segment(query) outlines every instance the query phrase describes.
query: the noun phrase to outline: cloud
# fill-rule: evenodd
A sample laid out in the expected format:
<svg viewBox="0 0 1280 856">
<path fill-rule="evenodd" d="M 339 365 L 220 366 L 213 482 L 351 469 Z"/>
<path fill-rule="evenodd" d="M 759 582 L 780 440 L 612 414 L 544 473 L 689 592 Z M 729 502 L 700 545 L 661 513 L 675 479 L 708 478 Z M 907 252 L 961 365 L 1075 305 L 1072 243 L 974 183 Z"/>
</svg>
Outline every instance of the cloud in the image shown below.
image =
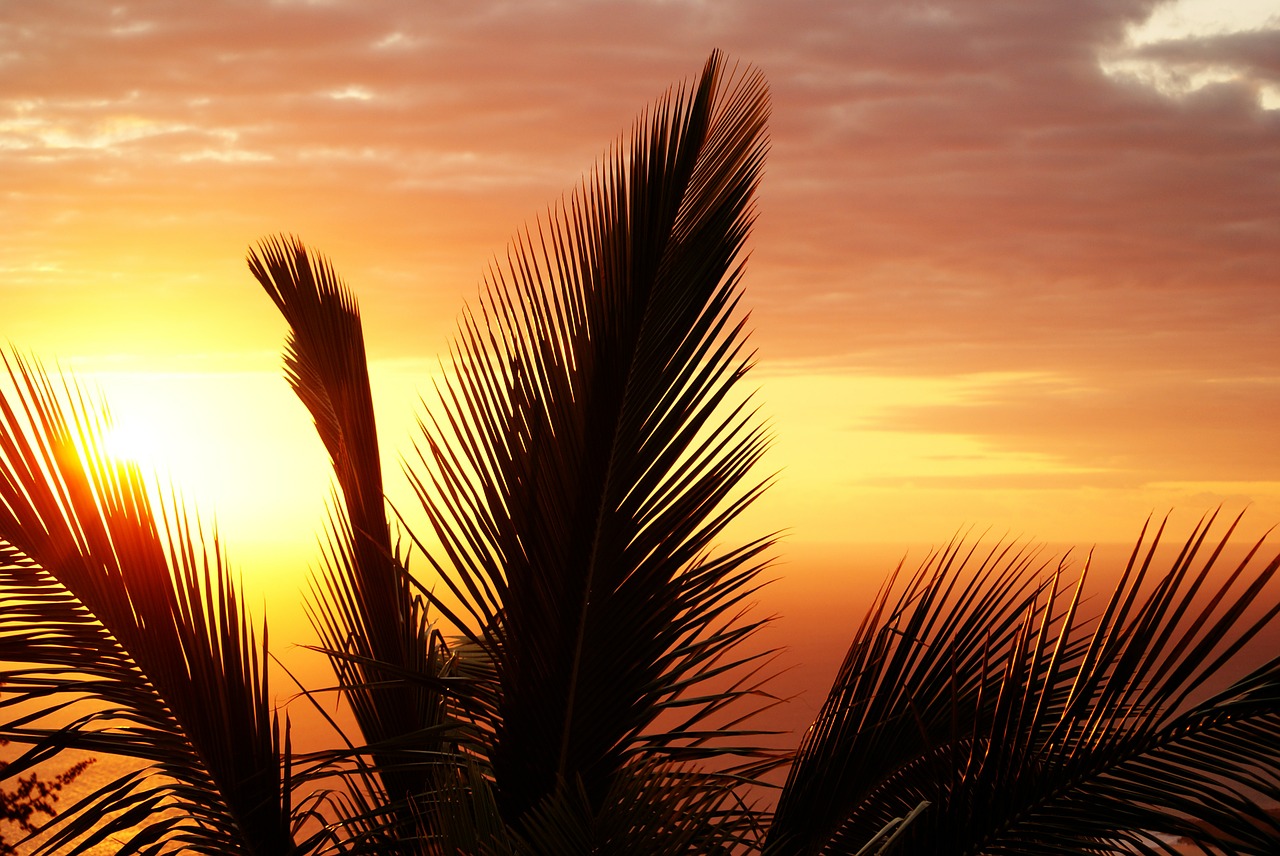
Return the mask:
<svg viewBox="0 0 1280 856">
<path fill-rule="evenodd" d="M 1147 484 L 1128 473 L 1101 470 L 1074 471 L 991 473 L 956 475 L 920 475 L 865 478 L 855 482 L 860 486 L 872 488 L 888 488 L 897 490 L 998 491 L 1040 492 L 1047 491 L 1072 491 L 1085 489 L 1133 490 L 1143 488 Z"/>
<path fill-rule="evenodd" d="M 1218 83 L 1242 83 L 1252 89 L 1261 107 L 1280 110 L 1280 17 L 1271 3 L 1245 0 L 1226 5 L 1202 0 L 1177 0 L 1159 5 L 1143 23 L 1128 27 L 1124 44 L 1106 51 L 1101 58 L 1104 71 L 1114 76 L 1128 78 L 1151 87 L 1165 96 L 1177 98 Z"/>
</svg>

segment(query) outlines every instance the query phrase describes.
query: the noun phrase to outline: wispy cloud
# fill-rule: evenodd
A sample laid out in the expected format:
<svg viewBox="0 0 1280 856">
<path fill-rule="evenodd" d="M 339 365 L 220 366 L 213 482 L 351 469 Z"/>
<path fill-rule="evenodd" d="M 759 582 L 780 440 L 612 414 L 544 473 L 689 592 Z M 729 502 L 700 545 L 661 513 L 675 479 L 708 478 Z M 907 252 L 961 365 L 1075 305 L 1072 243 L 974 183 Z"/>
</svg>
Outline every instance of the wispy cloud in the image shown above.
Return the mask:
<svg viewBox="0 0 1280 856">
<path fill-rule="evenodd" d="M 870 428 L 931 434 L 957 434 L 977 439 L 983 446 L 1011 453 L 1047 455 L 1049 465 L 1040 472 L 1014 475 L 1026 486 L 1038 481 L 1041 486 L 1072 484 L 1148 486 L 1169 482 L 1280 482 L 1280 459 L 1259 442 L 1259 433 L 1280 419 L 1280 377 L 1215 377 L 1153 368 L 1149 371 L 1132 370 L 1087 376 L 1001 378 L 985 384 L 968 384 L 958 399 L 948 403 L 908 405 L 881 410 Z M 987 485 L 995 488 L 1002 479 L 994 478 Z"/>
</svg>

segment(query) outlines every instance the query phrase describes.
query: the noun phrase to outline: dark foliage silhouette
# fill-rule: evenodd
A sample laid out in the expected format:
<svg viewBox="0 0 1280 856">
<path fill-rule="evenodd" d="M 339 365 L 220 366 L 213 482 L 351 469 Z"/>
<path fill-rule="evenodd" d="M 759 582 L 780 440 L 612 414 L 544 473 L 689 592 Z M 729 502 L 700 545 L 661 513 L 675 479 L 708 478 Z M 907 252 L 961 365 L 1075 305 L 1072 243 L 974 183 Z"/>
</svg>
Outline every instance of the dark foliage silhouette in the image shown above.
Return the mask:
<svg viewBox="0 0 1280 856">
<path fill-rule="evenodd" d="M 289 325 L 285 372 L 328 452 L 336 486 L 324 549 L 307 604 L 320 644 L 358 729 L 321 752 L 294 752 L 287 715 L 272 708 L 265 625 L 250 622 L 216 537 L 206 535 L 176 498 L 154 505 L 135 465 L 102 454 L 100 407 L 72 381 L 53 382 L 36 362 L 12 356 L 0 409 L 0 679 L 9 684 L 0 736 L 28 748 L 4 773 L 12 777 L 70 747 L 131 758 L 137 768 L 71 806 L 37 840 L 42 852 L 78 853 L 110 837 L 127 853 L 661 854 L 665 853 L 1172 854 L 1177 836 L 1205 853 L 1262 854 L 1280 851 L 1280 827 L 1263 808 L 1280 800 L 1280 660 L 1256 661 L 1280 604 L 1273 581 L 1280 563 L 1255 545 L 1241 561 L 1226 561 L 1233 524 L 1215 541 L 1207 518 L 1170 561 L 1158 549 L 1164 530 L 1142 535 L 1110 596 L 1089 598 L 1084 574 L 1026 547 L 952 542 L 912 573 L 895 572 L 863 617 L 825 704 L 792 757 L 766 748 L 753 716 L 778 701 L 768 692 L 773 655 L 757 632 L 768 623 L 753 607 L 775 544 L 769 533 L 737 541 L 735 521 L 769 481 L 753 473 L 768 439 L 743 380 L 753 362 L 740 305 L 744 254 L 767 145 L 768 92 L 758 71 L 731 69 L 714 53 L 695 84 L 668 92 L 562 204 L 517 237 L 464 317 L 405 471 L 426 522 L 416 528 L 387 504 L 357 301 L 328 262 L 291 235 L 266 239 L 249 255 L 249 268 Z M 786 785 L 768 797 L 765 775 L 786 765 Z M 296 701 L 329 708 L 317 688 Z"/>
</svg>

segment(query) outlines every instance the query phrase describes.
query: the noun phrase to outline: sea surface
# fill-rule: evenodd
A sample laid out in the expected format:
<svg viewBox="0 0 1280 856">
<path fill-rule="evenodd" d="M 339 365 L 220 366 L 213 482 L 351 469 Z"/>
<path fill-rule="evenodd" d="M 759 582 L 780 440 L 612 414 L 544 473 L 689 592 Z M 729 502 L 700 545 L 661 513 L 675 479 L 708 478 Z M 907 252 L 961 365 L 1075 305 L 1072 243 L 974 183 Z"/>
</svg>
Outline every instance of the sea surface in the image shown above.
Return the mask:
<svg viewBox="0 0 1280 856">
<path fill-rule="evenodd" d="M 70 808 L 79 801 L 138 766 L 136 762 L 109 756 L 95 758 L 92 764 L 73 782 L 61 791 L 55 808 Z M 91 757 L 88 753 L 66 750 L 56 759 L 40 768 L 43 777 L 48 778 L 83 759 Z M 123 835 L 113 839 L 104 840 L 86 852 L 92 856 L 108 856 L 117 852 L 125 842 Z M 0 832 L 9 843 L 21 841 L 25 833 L 15 825 L 0 822 Z M 33 839 L 18 846 L 18 852 L 23 855 L 34 853 L 45 836 L 37 835 Z M 56 825 L 57 818 L 49 819 L 41 815 L 37 823 Z"/>
</svg>

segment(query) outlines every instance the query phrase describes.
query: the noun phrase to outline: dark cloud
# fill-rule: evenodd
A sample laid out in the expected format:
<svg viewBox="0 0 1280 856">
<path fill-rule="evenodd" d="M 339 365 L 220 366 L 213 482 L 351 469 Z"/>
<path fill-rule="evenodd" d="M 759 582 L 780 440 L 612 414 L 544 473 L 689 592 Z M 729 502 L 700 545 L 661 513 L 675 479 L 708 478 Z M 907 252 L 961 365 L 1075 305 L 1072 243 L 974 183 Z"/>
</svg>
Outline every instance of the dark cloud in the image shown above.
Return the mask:
<svg viewBox="0 0 1280 856">
<path fill-rule="evenodd" d="M 1202 68 L 1210 66 L 1235 68 L 1251 78 L 1272 83 L 1280 82 L 1280 27 L 1262 30 L 1254 30 L 1195 38 L 1182 38 L 1155 42 L 1138 47 L 1129 53 L 1133 58 Z"/>
</svg>

